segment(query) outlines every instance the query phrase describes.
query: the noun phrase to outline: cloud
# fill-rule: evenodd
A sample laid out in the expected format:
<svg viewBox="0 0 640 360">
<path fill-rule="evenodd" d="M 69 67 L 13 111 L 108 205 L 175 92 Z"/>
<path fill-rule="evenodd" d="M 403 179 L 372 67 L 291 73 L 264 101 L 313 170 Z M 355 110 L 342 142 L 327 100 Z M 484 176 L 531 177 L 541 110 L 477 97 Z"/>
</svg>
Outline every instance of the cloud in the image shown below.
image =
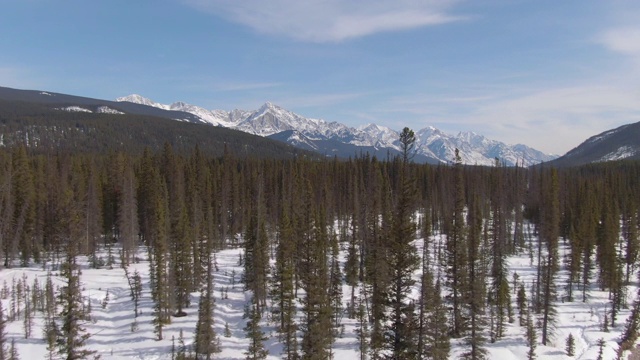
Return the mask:
<svg viewBox="0 0 640 360">
<path fill-rule="evenodd" d="M 480 106 L 466 119 L 467 125 L 478 129 L 486 126 L 486 135 L 499 137 L 502 141 L 523 143 L 550 152 L 561 154 L 578 145 L 589 137 L 624 124 L 640 121 L 640 94 L 632 89 L 607 85 L 590 85 L 539 90 L 519 97 L 497 100 Z"/>
<path fill-rule="evenodd" d="M 612 51 L 636 57 L 640 57 L 640 27 L 624 27 L 620 28 L 609 29 L 598 36 L 597 41 Z"/>
<path fill-rule="evenodd" d="M 184 0 L 187 4 L 252 28 L 260 33 L 289 37 L 300 41 L 319 42 L 338 42 L 382 32 L 396 31 L 447 23 L 463 19 L 464 18 L 447 13 L 457 1 L 453 0 L 370 0 L 366 2 L 341 0 L 307 0 L 303 1 L 291 0 L 247 0 L 243 1 L 229 0 Z"/>
</svg>

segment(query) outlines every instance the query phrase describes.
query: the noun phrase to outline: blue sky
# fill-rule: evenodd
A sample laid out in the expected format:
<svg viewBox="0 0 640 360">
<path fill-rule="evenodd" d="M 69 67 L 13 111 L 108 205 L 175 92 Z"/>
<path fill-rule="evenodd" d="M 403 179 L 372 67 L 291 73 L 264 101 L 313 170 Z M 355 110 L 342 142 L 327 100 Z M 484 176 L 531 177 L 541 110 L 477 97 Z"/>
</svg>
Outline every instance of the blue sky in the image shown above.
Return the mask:
<svg viewBox="0 0 640 360">
<path fill-rule="evenodd" d="M 255 109 L 268 100 L 302 115 L 358 126 L 371 122 L 397 129 L 407 126 L 417 130 L 431 125 L 450 133 L 473 131 L 510 144 L 521 143 L 552 153 L 563 154 L 593 134 L 624 124 L 640 121 L 640 1 L 550 0 L 367 0 L 163 0 L 109 1 L 3 0 L 0 15 L 0 86 L 44 90 L 108 99 L 137 93 L 162 103 L 182 101 L 213 109 Z"/>
</svg>

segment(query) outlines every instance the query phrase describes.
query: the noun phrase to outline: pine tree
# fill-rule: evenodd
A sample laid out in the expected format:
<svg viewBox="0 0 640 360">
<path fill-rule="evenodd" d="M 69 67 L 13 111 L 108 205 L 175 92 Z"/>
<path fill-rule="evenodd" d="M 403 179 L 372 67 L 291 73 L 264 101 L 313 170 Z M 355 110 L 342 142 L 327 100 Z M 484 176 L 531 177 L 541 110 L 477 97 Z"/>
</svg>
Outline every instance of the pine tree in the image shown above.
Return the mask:
<svg viewBox="0 0 640 360">
<path fill-rule="evenodd" d="M 12 338 L 9 351 L 9 357 L 6 359 L 11 360 L 19 360 L 20 358 L 18 353 L 17 348 L 15 345 L 15 340 L 16 339 Z"/>
<path fill-rule="evenodd" d="M 278 245 L 276 251 L 276 260 L 272 280 L 273 284 L 272 297 L 274 315 L 278 317 L 277 331 L 279 335 L 279 339 L 283 346 L 283 357 L 288 360 L 292 360 L 297 358 L 297 339 L 296 335 L 297 327 L 295 321 L 296 313 L 294 285 L 295 271 L 295 261 L 294 256 L 295 250 L 295 246 L 291 224 L 286 207 L 283 213 L 279 229 Z"/>
<path fill-rule="evenodd" d="M 0 360 L 3 360 L 8 358 L 7 342 L 6 323 L 4 312 L 2 305 L 2 303 L 0 300 Z"/>
<path fill-rule="evenodd" d="M 480 242 L 482 223 L 478 199 L 474 199 L 469 216 L 468 241 L 469 287 L 465 300 L 465 307 L 468 308 L 468 334 L 465 342 L 470 349 L 461 356 L 465 359 L 471 359 L 476 360 L 485 359 L 487 351 L 484 347 L 486 339 L 483 333 L 486 325 L 483 296 L 485 293 L 485 278 L 481 264 L 483 259 L 480 255 Z"/>
<path fill-rule="evenodd" d="M 301 276 L 304 290 L 306 294 L 302 301 L 302 307 L 303 319 L 301 325 L 302 334 L 301 351 L 303 360 L 317 360 L 329 358 L 331 342 L 333 337 L 331 326 L 331 311 L 328 293 L 329 277 L 329 272 L 327 268 L 327 252 L 329 245 L 326 222 L 326 216 L 322 206 L 316 214 L 314 225 L 314 234 L 313 239 L 303 251 L 303 272 Z"/>
<path fill-rule="evenodd" d="M 351 222 L 351 236 L 348 237 L 349 240 L 348 245 L 347 256 L 344 267 L 345 277 L 345 283 L 351 287 L 351 292 L 349 306 L 347 310 L 348 316 L 351 320 L 355 318 L 357 309 L 355 303 L 356 301 L 355 290 L 359 283 L 360 277 L 359 271 L 360 265 L 359 252 L 357 246 L 357 236 L 358 230 L 357 219 L 356 215 L 352 215 Z"/>
<path fill-rule="evenodd" d="M 35 216 L 35 195 L 33 181 L 33 176 L 25 146 L 20 146 L 15 149 L 13 156 L 13 169 L 11 178 L 13 181 L 12 190 L 15 201 L 13 205 L 13 221 L 14 227 L 12 236 L 9 245 L 8 251 L 5 251 L 5 267 L 11 267 L 10 260 L 15 256 L 18 249 L 21 256 L 21 262 L 22 266 L 27 266 L 33 251 L 33 240 L 31 236 L 33 228 L 33 224 Z"/>
<path fill-rule="evenodd" d="M 119 200 L 117 218 L 117 223 L 119 240 L 122 245 L 122 252 L 123 266 L 130 263 L 134 255 L 134 249 L 137 244 L 138 230 L 138 212 L 136 200 L 136 181 L 133 169 L 130 165 L 125 164 L 124 174 L 122 174 L 121 194 L 118 199 Z"/>
<path fill-rule="evenodd" d="M 529 349 L 527 355 L 528 360 L 532 360 L 536 359 L 537 336 L 533 321 L 533 318 L 530 310 L 527 313 L 526 338 Z"/>
<path fill-rule="evenodd" d="M 426 210 L 422 218 L 422 229 L 423 245 L 421 262 L 422 264 L 422 271 L 420 285 L 420 296 L 418 300 L 418 317 L 417 348 L 417 358 L 422 359 L 427 350 L 425 343 L 427 328 L 427 316 L 432 310 L 432 305 L 429 301 L 433 294 L 429 293 L 433 290 L 433 275 L 430 266 L 430 256 L 429 245 L 431 233 L 431 221 Z"/>
<path fill-rule="evenodd" d="M 572 357 L 575 355 L 575 339 L 571 333 L 570 333 L 566 339 L 565 348 L 566 355 Z"/>
<path fill-rule="evenodd" d="M 192 277 L 193 263 L 191 246 L 186 209 L 183 206 L 180 214 L 172 226 L 171 263 L 173 304 L 174 302 L 176 310 L 174 316 L 179 317 L 187 316 L 183 309 L 190 306 L 190 294 L 192 291 Z"/>
<path fill-rule="evenodd" d="M 269 257 L 268 250 L 269 244 L 265 224 L 263 185 L 259 178 L 259 174 L 254 174 L 254 179 L 257 183 L 253 192 L 253 201 L 251 206 L 249 222 L 245 235 L 245 257 L 244 262 L 245 268 L 243 279 L 246 290 L 252 291 L 255 298 L 257 309 L 261 314 L 266 305 L 268 275 Z"/>
<path fill-rule="evenodd" d="M 624 330 L 622 332 L 619 344 L 622 351 L 630 350 L 633 346 L 639 336 L 640 324 L 640 289 L 636 295 L 631 313 L 627 319 Z"/>
<path fill-rule="evenodd" d="M 334 337 L 336 337 L 339 330 L 343 312 L 342 303 L 342 287 L 343 283 L 342 278 L 343 278 L 339 262 L 339 246 L 336 234 L 331 234 L 331 254 L 330 258 L 329 291 L 329 299 L 331 311 L 331 320 Z"/>
<path fill-rule="evenodd" d="M 519 326 L 526 326 L 526 318 L 528 310 L 527 306 L 527 302 L 526 291 L 523 283 L 521 283 L 518 289 L 517 296 L 517 303 L 519 314 Z"/>
<path fill-rule="evenodd" d="M 540 266 L 541 275 L 542 303 L 542 344 L 546 345 L 550 340 L 555 320 L 555 308 L 552 303 L 556 297 L 555 279 L 555 275 L 558 270 L 558 248 L 559 226 L 559 196 L 557 170 L 552 168 L 543 184 L 542 189 L 543 209 L 542 220 L 540 234 L 540 241 L 545 243 L 547 247 L 547 257 Z"/>
<path fill-rule="evenodd" d="M 259 324 L 261 317 L 256 305 L 252 299 L 248 314 L 248 322 L 244 329 L 246 336 L 249 340 L 249 346 L 247 350 L 244 354 L 246 355 L 245 360 L 257 360 L 266 359 L 268 352 L 264 347 L 264 342 L 268 339 L 264 332 L 261 329 Z"/>
<path fill-rule="evenodd" d="M 598 348 L 598 354 L 596 359 L 599 360 L 603 360 L 604 350 L 606 343 L 603 338 L 599 338 L 597 342 Z"/>
<path fill-rule="evenodd" d="M 465 321 L 463 313 L 463 304 L 465 296 L 463 292 L 467 287 L 464 280 L 468 278 L 467 272 L 468 266 L 467 260 L 466 231 L 466 226 L 464 222 L 464 216 L 465 194 L 462 161 L 457 148 L 455 154 L 454 179 L 454 190 L 453 199 L 454 203 L 452 223 L 450 227 L 450 233 L 448 234 L 446 246 L 446 266 L 447 284 L 452 289 L 448 298 L 453 308 L 453 320 L 451 333 L 454 338 L 458 338 L 462 336 L 465 330 Z"/>
<path fill-rule="evenodd" d="M 84 348 L 86 341 L 90 336 L 82 325 L 83 320 L 87 317 L 82 311 L 83 300 L 80 285 L 80 269 L 76 262 L 75 246 L 69 246 L 67 252 L 67 258 L 65 262 L 62 266 L 61 274 L 65 280 L 65 285 L 61 290 L 59 297 L 59 302 L 61 306 L 61 311 L 58 315 L 62 322 L 60 329 L 60 335 L 57 339 L 58 343 L 58 351 L 61 356 L 68 360 L 85 359 L 95 354 L 95 351 L 91 351 Z"/>
<path fill-rule="evenodd" d="M 629 278 L 640 255 L 640 239 L 638 235 L 638 223 L 637 214 L 633 213 L 626 216 L 624 222 L 625 226 L 625 230 L 623 233 L 626 241 L 625 252 L 625 256 L 624 260 L 626 265 L 625 277 L 625 284 L 629 285 Z"/>
<path fill-rule="evenodd" d="M 390 287 L 388 291 L 390 312 L 390 322 L 386 330 L 387 346 L 393 359 L 408 359 L 415 358 L 417 351 L 417 340 L 415 335 L 416 327 L 410 320 L 415 317 L 413 304 L 407 298 L 415 282 L 412 277 L 413 273 L 420 266 L 420 260 L 413 242 L 415 238 L 416 227 L 412 217 L 413 204 L 415 197 L 415 189 L 413 181 L 409 178 L 408 163 L 408 153 L 415 139 L 411 130 L 405 128 L 403 132 L 405 138 L 401 138 L 403 149 L 403 161 L 400 176 L 400 193 L 391 221 L 391 229 L 387 242 L 388 246 L 387 259 L 389 266 Z"/>
<path fill-rule="evenodd" d="M 198 359 L 212 359 L 213 355 L 221 351 L 218 337 L 214 328 L 214 312 L 215 300 L 213 294 L 213 266 L 211 263 L 211 254 L 213 246 L 213 239 L 209 239 L 207 243 L 207 249 L 206 254 L 208 261 L 206 276 L 206 283 L 201 292 L 198 313 L 198 319 L 196 325 L 194 340 L 194 348 L 195 354 Z"/>
<path fill-rule="evenodd" d="M 425 343 L 426 349 L 423 353 L 423 359 L 444 360 L 448 359 L 451 348 L 447 315 L 449 310 L 440 297 L 441 292 L 440 281 L 438 280 L 435 285 L 433 293 L 433 297 L 429 299 L 432 309 L 428 315 L 426 325 L 426 339 Z"/>
<path fill-rule="evenodd" d="M 358 343 L 358 349 L 360 360 L 366 360 L 369 349 L 369 338 L 370 336 L 369 331 L 368 320 L 366 314 L 366 310 L 361 295 L 358 300 L 356 315 L 357 324 L 355 330 Z"/>
<path fill-rule="evenodd" d="M 150 262 L 150 271 L 153 275 L 152 296 L 154 300 L 153 317 L 154 333 L 155 331 L 158 340 L 163 340 L 163 330 L 164 326 L 170 323 L 170 319 L 169 312 L 170 308 L 169 297 L 169 286 L 167 272 L 167 237 L 166 198 L 161 194 L 166 194 L 161 187 L 160 192 L 155 200 L 154 214 L 151 225 L 153 233 L 153 243 L 152 248 L 153 262 Z"/>
</svg>

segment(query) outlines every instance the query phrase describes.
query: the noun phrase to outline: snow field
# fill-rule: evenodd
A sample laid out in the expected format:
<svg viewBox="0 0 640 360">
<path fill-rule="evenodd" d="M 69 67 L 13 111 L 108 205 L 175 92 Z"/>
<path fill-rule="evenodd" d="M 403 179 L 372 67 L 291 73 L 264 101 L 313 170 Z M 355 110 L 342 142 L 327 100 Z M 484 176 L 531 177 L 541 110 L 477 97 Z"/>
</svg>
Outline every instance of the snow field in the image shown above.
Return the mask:
<svg viewBox="0 0 640 360">
<path fill-rule="evenodd" d="M 137 254 L 142 261 L 129 265 L 130 276 L 136 269 L 142 278 L 143 290 L 139 305 L 139 315 L 134 329 L 134 307 L 124 270 L 116 263 L 112 269 L 90 269 L 86 257 L 77 258 L 82 270 L 81 281 L 84 296 L 91 305 L 91 321 L 83 325 L 91 336 L 86 344 L 88 349 L 95 350 L 105 359 L 170 359 L 173 345 L 178 350 L 180 346 L 178 339 L 181 331 L 187 348 L 192 343 L 197 316 L 199 292 L 191 293 L 191 306 L 185 310 L 188 316 L 179 318 L 173 317 L 172 322 L 163 329 L 164 339 L 158 342 L 153 331 L 152 318 L 153 305 L 149 285 L 149 266 L 146 249 L 140 248 Z M 606 341 L 603 359 L 615 359 L 617 342 L 630 312 L 630 308 L 622 309 L 615 325 L 609 332 L 601 331 L 602 317 L 610 305 L 607 291 L 598 291 L 594 269 L 587 302 L 583 304 L 576 291 L 573 302 L 562 302 L 567 274 L 561 261 L 561 270 L 556 279 L 559 301 L 555 303 L 558 315 L 554 338 L 548 346 L 541 345 L 538 331 L 537 359 L 596 359 L 598 352 L 597 340 L 601 338 Z M 247 322 L 243 317 L 245 306 L 251 299 L 251 293 L 243 291 L 241 280 L 243 268 L 239 263 L 241 249 L 227 249 L 216 253 L 217 269 L 214 274 L 215 295 L 215 327 L 223 351 L 215 355 L 216 359 L 244 359 L 248 343 L 243 330 Z M 25 340 L 22 316 L 6 323 L 8 343 L 13 338 L 22 359 L 45 359 L 48 354 L 43 336 L 43 315 L 38 311 L 34 318 L 31 337 Z M 528 349 L 525 336 L 525 328 L 518 325 L 515 289 L 511 281 L 512 301 L 516 322 L 507 325 L 505 337 L 492 344 L 487 342 L 486 348 L 491 359 L 526 359 Z M 335 360 L 355 359 L 359 357 L 355 332 L 358 322 L 345 316 L 341 320 L 344 330 L 332 347 Z M 527 299 L 531 299 L 530 286 L 536 276 L 536 258 L 524 253 L 507 258 L 510 280 L 516 272 L 520 281 L 526 283 Z M 14 278 L 17 282 L 26 276 L 29 287 L 37 277 L 41 289 L 46 284 L 47 271 L 35 264 L 29 267 L 0 270 L 0 287 L 4 282 L 10 288 Z M 262 319 L 263 330 L 269 338 L 265 343 L 270 359 L 281 359 L 282 346 L 278 342 L 274 325 L 268 322 L 268 311 Z M 466 350 L 462 339 L 452 340 L 451 358 L 457 358 Z M 574 335 L 576 355 L 572 357 L 565 356 L 565 340 L 570 333 Z M 627 290 L 627 303 L 630 307 L 635 299 L 636 283 Z M 349 286 L 343 284 L 343 308 L 347 307 L 351 291 Z M 417 283 L 410 297 L 417 299 L 419 292 L 420 269 L 414 275 Z M 11 303 L 10 296 L 2 300 L 6 319 Z M 446 236 L 434 235 L 430 243 L 443 244 Z M 59 271 L 52 271 L 54 283 L 58 286 L 62 284 Z M 422 254 L 423 240 L 418 238 L 414 243 L 419 254 Z M 339 255 L 342 266 L 347 256 L 344 247 Z M 560 259 L 569 251 L 561 242 Z M 230 331 L 230 337 L 225 336 L 226 323 Z M 536 250 L 535 238 L 528 238 Z M 299 290 L 299 296 L 304 296 L 304 292 Z"/>
</svg>

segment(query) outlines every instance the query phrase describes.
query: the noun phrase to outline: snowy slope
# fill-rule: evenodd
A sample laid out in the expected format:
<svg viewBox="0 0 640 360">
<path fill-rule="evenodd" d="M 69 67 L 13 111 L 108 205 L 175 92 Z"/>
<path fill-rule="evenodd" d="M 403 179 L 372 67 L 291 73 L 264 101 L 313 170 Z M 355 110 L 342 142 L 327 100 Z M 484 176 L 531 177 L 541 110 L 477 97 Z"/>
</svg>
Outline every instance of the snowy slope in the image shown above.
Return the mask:
<svg viewBox="0 0 640 360">
<path fill-rule="evenodd" d="M 352 146 L 399 150 L 399 132 L 392 129 L 374 124 L 353 128 L 340 123 L 305 117 L 268 102 L 255 111 L 234 110 L 229 112 L 222 110 L 210 110 L 180 102 L 169 105 L 160 104 L 139 95 L 131 95 L 116 99 L 166 109 L 188 112 L 197 116 L 204 122 L 217 126 L 222 126 L 261 136 L 272 137 L 280 133 L 293 131 L 298 134 L 289 142 L 285 136 L 274 137 L 300 147 L 330 154 L 336 154 L 336 146 L 328 147 L 327 141 L 335 141 Z M 450 162 L 454 160 L 454 149 L 459 148 L 463 163 L 475 165 L 493 165 L 496 157 L 509 166 L 518 164 L 527 166 L 551 160 L 556 156 L 546 154 L 521 144 L 515 145 L 508 145 L 498 141 L 488 139 L 481 135 L 468 132 L 462 132 L 456 135 L 447 134 L 433 127 L 427 127 L 416 132 L 417 145 L 416 153 L 433 162 Z M 354 152 L 336 155 L 353 156 Z"/>
<path fill-rule="evenodd" d="M 636 160 L 640 159 L 640 122 L 621 126 L 601 133 L 586 140 L 563 156 L 549 163 L 555 166 L 576 166 L 591 163 L 621 160 L 627 159 Z"/>
</svg>

